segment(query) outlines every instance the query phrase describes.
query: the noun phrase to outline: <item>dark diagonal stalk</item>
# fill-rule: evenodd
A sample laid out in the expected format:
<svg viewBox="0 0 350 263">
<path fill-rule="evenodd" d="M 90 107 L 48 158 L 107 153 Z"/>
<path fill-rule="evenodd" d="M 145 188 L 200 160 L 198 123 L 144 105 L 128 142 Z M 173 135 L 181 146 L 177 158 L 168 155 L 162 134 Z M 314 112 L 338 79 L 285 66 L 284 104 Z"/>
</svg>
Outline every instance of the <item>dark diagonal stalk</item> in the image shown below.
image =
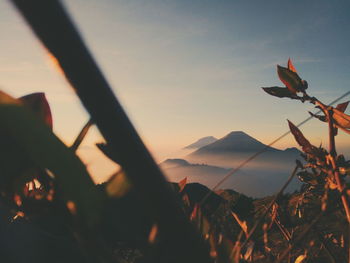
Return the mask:
<svg viewBox="0 0 350 263">
<path fill-rule="evenodd" d="M 90 118 L 87 123 L 84 126 L 80 132 L 70 148 L 75 152 L 78 148 L 82 142 L 90 128 L 93 124 L 92 120 Z"/>
</svg>

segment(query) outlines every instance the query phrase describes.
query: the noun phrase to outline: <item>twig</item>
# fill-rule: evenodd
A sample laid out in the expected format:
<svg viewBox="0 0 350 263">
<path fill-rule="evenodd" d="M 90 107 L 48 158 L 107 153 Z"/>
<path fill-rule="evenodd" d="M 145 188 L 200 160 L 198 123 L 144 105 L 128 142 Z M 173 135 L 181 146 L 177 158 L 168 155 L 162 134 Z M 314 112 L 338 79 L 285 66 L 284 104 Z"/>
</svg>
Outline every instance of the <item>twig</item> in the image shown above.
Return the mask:
<svg viewBox="0 0 350 263">
<path fill-rule="evenodd" d="M 318 238 L 322 245 L 327 255 L 332 263 L 336 263 L 335 257 L 333 255 L 328 247 L 328 246 L 325 241 L 323 237 L 318 233 L 318 234 Z M 315 230 L 318 232 L 317 229 Z"/>
<path fill-rule="evenodd" d="M 350 207 L 348 199 L 346 194 L 345 193 L 345 188 L 343 180 L 340 177 L 337 165 L 335 160 L 337 155 L 335 145 L 334 123 L 333 116 L 333 111 L 328 109 L 325 113 L 327 114 L 329 127 L 329 146 L 330 158 L 333 170 L 334 170 L 334 175 L 337 185 L 338 191 L 340 192 L 341 196 L 342 203 L 346 214 L 348 224 L 348 228 L 350 228 Z M 348 262 L 350 263 L 350 246 L 349 244 L 348 251 L 349 251 Z"/>
<path fill-rule="evenodd" d="M 84 126 L 78 135 L 74 142 L 70 148 L 75 152 L 78 148 L 85 137 L 90 128 L 93 124 L 93 123 L 92 119 L 89 119 L 89 120 Z"/>
<path fill-rule="evenodd" d="M 277 263 L 281 263 L 282 261 L 289 253 L 295 246 L 296 244 L 300 243 L 303 239 L 309 232 L 317 222 L 321 219 L 325 212 L 326 211 L 322 211 L 321 213 L 316 216 L 316 217 L 302 233 L 296 238 L 291 246 L 290 246 L 285 250 L 283 252 L 279 258 L 274 262 Z"/>
<path fill-rule="evenodd" d="M 246 245 L 254 233 L 257 228 L 261 223 L 273 205 L 281 195 L 286 188 L 292 180 L 296 173 L 299 168 L 299 167 L 297 164 L 292 173 L 286 182 L 275 196 L 268 206 L 265 211 L 255 223 L 248 234 L 246 239 L 242 245 L 242 248 Z"/>
</svg>

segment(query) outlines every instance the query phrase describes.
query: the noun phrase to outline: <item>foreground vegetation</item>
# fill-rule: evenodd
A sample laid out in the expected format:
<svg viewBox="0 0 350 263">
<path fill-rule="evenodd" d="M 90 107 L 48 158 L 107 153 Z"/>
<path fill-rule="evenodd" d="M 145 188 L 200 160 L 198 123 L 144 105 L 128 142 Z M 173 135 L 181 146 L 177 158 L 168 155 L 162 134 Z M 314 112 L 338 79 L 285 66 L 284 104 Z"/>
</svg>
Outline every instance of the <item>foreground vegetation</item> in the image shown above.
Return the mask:
<svg viewBox="0 0 350 263">
<path fill-rule="evenodd" d="M 315 104 L 324 115 L 310 114 L 328 125 L 329 149 L 313 146 L 293 123 L 289 122 L 290 131 L 304 152 L 287 182 L 275 196 L 258 199 L 253 199 L 231 190 L 217 190 L 213 192 L 201 184 L 186 184 L 186 178 L 178 183 L 168 184 L 180 209 L 178 213 L 185 217 L 194 234 L 182 237 L 191 245 L 185 248 L 194 255 L 186 257 L 179 249 L 178 240 L 169 238 L 162 229 L 173 228 L 175 232 L 188 225 L 173 225 L 151 216 L 161 211 L 151 211 L 144 204 L 144 197 L 137 189 L 122 165 L 122 169 L 111 176 L 108 182 L 95 186 L 85 167 L 75 153 L 93 123 L 90 119 L 71 147 L 66 146 L 53 134 L 51 111 L 43 93 L 32 94 L 16 99 L 2 92 L 0 96 L 1 145 L 0 152 L 1 181 L 0 188 L 0 224 L 1 238 L 0 255 L 3 262 L 208 262 L 348 262 L 349 244 L 348 230 L 350 218 L 348 187 L 345 180 L 350 170 L 350 163 L 341 154 L 337 154 L 335 140 L 338 129 L 350 134 L 350 116 L 344 113 L 348 102 L 331 107 L 306 94 L 307 82 L 300 78 L 290 60 L 287 68 L 277 66 L 278 75 L 286 87 L 262 88 L 269 94 Z M 119 164 L 123 162 L 120 154 L 116 154 L 108 143 L 100 143 L 96 146 L 109 158 Z M 299 191 L 291 194 L 283 194 L 284 190 L 295 175 L 304 183 Z M 173 252 L 180 251 L 178 256 Z"/>
<path fill-rule="evenodd" d="M 59 1 L 39 1 L 11 0 L 15 5 L 55 60 L 76 92 L 91 117 L 72 146 L 66 146 L 52 133 L 52 120 L 49 106 L 43 94 L 32 94 L 16 99 L 4 93 L 0 93 L 0 175 L 0 257 L 3 262 L 197 262 L 344 262 L 349 261 L 349 229 L 350 215 L 348 187 L 346 183 L 350 165 L 343 155 L 337 153 L 335 141 L 338 130 L 350 134 L 350 116 L 344 113 L 348 103 L 343 103 L 334 107 L 325 104 L 307 93 L 308 83 L 300 78 L 291 62 L 285 67 L 277 66 L 278 75 L 286 87 L 275 87 L 263 88 L 267 93 L 277 97 L 309 102 L 317 106 L 324 115 L 310 114 L 328 125 L 329 148 L 316 147 L 307 140 L 297 126 L 289 122 L 290 131 L 304 152 L 287 182 L 275 196 L 254 200 L 230 190 L 225 190 L 213 192 L 198 184 L 186 185 L 186 179 L 176 184 L 168 183 L 143 144 L 82 39 Z M 107 142 L 97 145 L 103 153 L 122 167 L 103 185 L 95 186 L 86 168 L 75 153 L 89 128 L 94 122 Z M 284 190 L 295 175 L 304 183 L 299 192 L 289 195 L 283 194 Z M 234 174 L 244 164 L 228 173 L 226 178 Z"/>
</svg>

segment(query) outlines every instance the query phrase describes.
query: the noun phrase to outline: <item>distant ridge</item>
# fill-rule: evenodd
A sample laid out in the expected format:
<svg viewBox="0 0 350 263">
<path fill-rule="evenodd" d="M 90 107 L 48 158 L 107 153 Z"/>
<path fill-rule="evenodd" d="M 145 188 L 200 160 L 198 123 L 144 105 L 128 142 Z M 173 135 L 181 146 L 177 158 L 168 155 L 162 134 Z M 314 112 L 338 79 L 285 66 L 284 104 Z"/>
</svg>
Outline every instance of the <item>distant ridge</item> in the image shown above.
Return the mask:
<svg viewBox="0 0 350 263">
<path fill-rule="evenodd" d="M 197 149 L 203 147 L 212 143 L 218 140 L 218 139 L 212 136 L 209 136 L 198 139 L 196 142 L 195 142 L 183 148 L 186 149 Z"/>
<path fill-rule="evenodd" d="M 194 163 L 190 163 L 187 161 L 183 159 L 167 159 L 158 165 L 166 169 L 183 167 L 198 168 L 205 169 L 209 169 L 224 172 L 224 173 L 229 171 L 229 169 L 226 169 L 221 167 L 204 164 Z"/>
<path fill-rule="evenodd" d="M 256 152 L 261 150 L 267 146 L 254 138 L 242 131 L 233 131 L 228 134 L 222 138 L 212 143 L 202 147 L 190 154 L 192 155 L 213 154 L 228 154 L 232 153 L 251 152 Z M 281 150 L 279 150 L 268 146 L 268 151 L 273 151 L 277 152 Z"/>
</svg>

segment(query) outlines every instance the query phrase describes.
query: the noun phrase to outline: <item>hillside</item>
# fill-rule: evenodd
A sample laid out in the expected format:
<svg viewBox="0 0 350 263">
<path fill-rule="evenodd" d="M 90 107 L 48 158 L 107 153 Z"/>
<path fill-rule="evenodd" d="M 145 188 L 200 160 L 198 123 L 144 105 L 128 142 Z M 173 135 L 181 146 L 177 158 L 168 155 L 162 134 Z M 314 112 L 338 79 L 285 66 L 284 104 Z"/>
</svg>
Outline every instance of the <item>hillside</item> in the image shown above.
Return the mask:
<svg viewBox="0 0 350 263">
<path fill-rule="evenodd" d="M 218 140 L 218 139 L 212 136 L 209 136 L 198 139 L 196 142 L 195 142 L 183 148 L 186 149 L 197 149 L 203 147 L 212 143 Z"/>
</svg>

